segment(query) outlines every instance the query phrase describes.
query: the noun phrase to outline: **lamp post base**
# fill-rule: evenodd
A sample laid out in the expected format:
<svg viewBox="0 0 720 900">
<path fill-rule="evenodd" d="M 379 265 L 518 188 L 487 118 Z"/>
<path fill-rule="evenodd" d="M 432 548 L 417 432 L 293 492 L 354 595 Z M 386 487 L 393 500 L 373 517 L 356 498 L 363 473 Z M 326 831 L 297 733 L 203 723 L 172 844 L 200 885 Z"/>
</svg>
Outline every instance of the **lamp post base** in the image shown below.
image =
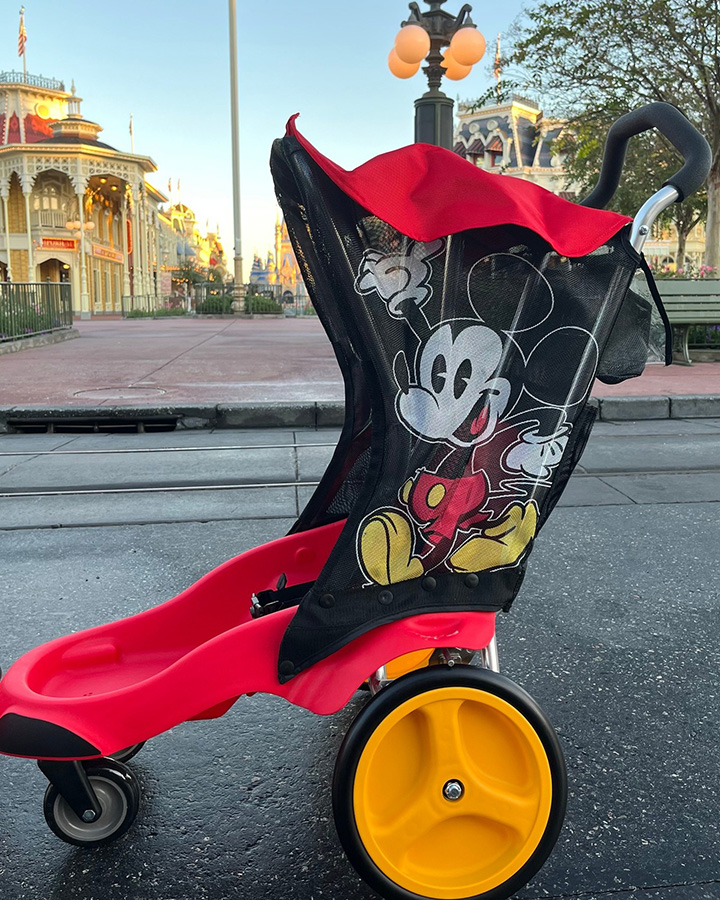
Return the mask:
<svg viewBox="0 0 720 900">
<path fill-rule="evenodd" d="M 237 254 L 234 258 L 234 269 L 233 300 L 231 306 L 232 312 L 237 315 L 242 315 L 245 311 L 245 286 L 242 280 L 242 257 Z"/>
<path fill-rule="evenodd" d="M 425 95 L 415 101 L 415 143 L 426 143 L 442 147 L 451 150 L 453 146 L 453 100 L 438 90 Z"/>
</svg>

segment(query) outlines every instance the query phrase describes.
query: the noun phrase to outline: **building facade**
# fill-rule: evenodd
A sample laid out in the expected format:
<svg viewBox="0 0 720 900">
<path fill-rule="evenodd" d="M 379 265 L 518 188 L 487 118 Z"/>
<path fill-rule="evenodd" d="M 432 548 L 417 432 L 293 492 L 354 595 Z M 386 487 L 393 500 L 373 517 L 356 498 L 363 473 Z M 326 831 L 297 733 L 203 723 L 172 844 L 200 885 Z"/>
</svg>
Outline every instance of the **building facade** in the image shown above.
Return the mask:
<svg viewBox="0 0 720 900">
<path fill-rule="evenodd" d="M 250 274 L 250 283 L 265 288 L 270 288 L 284 303 L 305 304 L 309 299 L 292 246 L 285 221 L 278 216 L 276 220 L 274 252 L 269 251 L 265 262 L 255 253 Z"/>
<path fill-rule="evenodd" d="M 476 110 L 472 106 L 460 104 L 455 139 L 454 151 L 476 165 L 488 170 L 534 182 L 569 200 L 577 199 L 577 192 L 572 185 L 568 186 L 562 158 L 553 148 L 553 142 L 562 134 L 565 124 L 562 120 L 547 118 L 533 101 L 514 94 L 507 103 L 488 105 Z M 644 249 L 644 254 L 653 268 L 676 270 L 678 256 L 678 235 L 675 225 L 656 223 Z M 705 225 L 701 223 L 694 227 L 688 237 L 683 266 L 690 271 L 698 271 L 705 254 Z"/>
<path fill-rule="evenodd" d="M 208 231 L 207 222 L 204 234 L 194 213 L 187 205 L 177 202 L 162 214 L 173 236 L 178 269 L 189 267 L 204 272 L 214 270 L 222 281 L 227 280 L 227 261 L 217 225 L 215 231 Z"/>
<path fill-rule="evenodd" d="M 553 143 L 562 133 L 564 124 L 561 120 L 545 117 L 535 102 L 514 94 L 507 103 L 488 105 L 476 110 L 468 104 L 459 104 L 454 151 L 478 167 L 536 183 L 568 199 L 575 198 L 575 190 L 567 187 L 561 156 L 554 152 Z"/>
<path fill-rule="evenodd" d="M 97 139 L 102 126 L 84 118 L 80 111 L 81 99 L 61 82 L 17 72 L 0 72 L 0 280 L 19 282 L 66 281 L 71 283 L 74 312 L 83 318 L 121 312 L 123 297 L 162 295 L 164 271 L 177 264 L 177 244 L 172 235 L 172 227 L 160 208 L 169 199 L 145 180 L 157 167 L 150 157 L 119 151 Z"/>
<path fill-rule="evenodd" d="M 666 223 L 655 223 L 643 250 L 644 255 L 653 270 L 674 272 L 681 268 L 684 274 L 698 274 L 705 258 L 705 224 L 701 222 L 693 227 L 686 241 L 684 260 L 679 265 L 678 254 L 678 234 L 674 225 Z"/>
</svg>

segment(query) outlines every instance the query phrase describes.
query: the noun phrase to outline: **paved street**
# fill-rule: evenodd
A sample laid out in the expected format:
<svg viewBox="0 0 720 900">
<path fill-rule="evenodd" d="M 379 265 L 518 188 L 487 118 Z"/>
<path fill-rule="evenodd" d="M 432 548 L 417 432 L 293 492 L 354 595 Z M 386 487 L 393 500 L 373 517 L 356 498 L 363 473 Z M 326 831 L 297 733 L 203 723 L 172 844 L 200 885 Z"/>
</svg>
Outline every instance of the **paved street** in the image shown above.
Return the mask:
<svg viewBox="0 0 720 900">
<path fill-rule="evenodd" d="M 176 319 L 98 319 L 73 323 L 81 337 L 60 343 L 0 356 L 0 406 L 172 406 L 180 404 L 266 401 L 299 402 L 315 400 L 343 401 L 342 379 L 329 341 L 317 317 L 283 319 L 180 318 Z M 687 366 L 648 365 L 642 376 L 617 385 L 594 384 L 593 395 L 599 397 L 670 395 L 720 395 L 720 364 L 708 362 Z"/>
<path fill-rule="evenodd" d="M 570 792 L 566 825 L 548 863 L 519 897 L 595 900 L 717 900 L 720 896 L 720 692 L 717 685 L 720 668 L 720 419 L 598 423 L 579 470 L 539 538 L 515 609 L 498 621 L 501 669 L 538 699 L 559 733 L 568 765 Z M 2 568 L 0 663 L 4 669 L 21 653 L 54 636 L 136 612 L 169 598 L 226 558 L 285 532 L 326 465 L 337 431 L 224 431 L 138 435 L 0 435 L 0 564 Z M 339 849 L 332 819 L 330 784 L 336 751 L 349 724 L 366 699 L 359 694 L 341 714 L 323 719 L 266 695 L 243 699 L 220 721 L 187 723 L 153 740 L 132 763 L 143 785 L 143 805 L 133 830 L 118 843 L 91 852 L 72 848 L 52 837 L 42 816 L 43 777 L 32 762 L 0 757 L 0 897 L 4 900 L 276 900 L 369 900 L 375 895 L 358 880 Z"/>
</svg>

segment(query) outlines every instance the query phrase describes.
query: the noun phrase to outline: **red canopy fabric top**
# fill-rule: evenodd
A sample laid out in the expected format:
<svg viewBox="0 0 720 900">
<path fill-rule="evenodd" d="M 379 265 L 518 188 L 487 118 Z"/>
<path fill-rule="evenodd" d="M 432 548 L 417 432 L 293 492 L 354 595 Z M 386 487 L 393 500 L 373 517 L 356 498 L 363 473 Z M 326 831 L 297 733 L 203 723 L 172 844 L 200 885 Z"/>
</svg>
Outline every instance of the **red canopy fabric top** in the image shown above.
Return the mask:
<svg viewBox="0 0 720 900">
<path fill-rule="evenodd" d="M 528 228 L 544 238 L 560 254 L 571 257 L 585 256 L 600 246 L 633 219 L 612 212 L 587 208 L 563 199 L 538 185 L 515 178 L 485 172 L 448 150 L 428 144 L 415 144 L 377 156 L 351 171 L 343 169 L 316 150 L 298 131 L 295 122 L 297 113 L 287 123 L 286 134 L 295 138 L 337 186 L 363 207 L 407 236 L 425 242 L 468 229 L 512 224 Z"/>
</svg>

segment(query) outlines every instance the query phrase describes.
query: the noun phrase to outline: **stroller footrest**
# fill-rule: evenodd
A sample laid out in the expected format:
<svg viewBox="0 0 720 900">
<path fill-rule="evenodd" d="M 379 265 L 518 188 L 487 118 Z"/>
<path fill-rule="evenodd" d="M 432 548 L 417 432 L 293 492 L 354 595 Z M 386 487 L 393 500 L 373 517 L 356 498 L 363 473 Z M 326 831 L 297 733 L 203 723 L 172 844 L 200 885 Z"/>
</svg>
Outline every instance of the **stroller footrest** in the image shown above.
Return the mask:
<svg viewBox="0 0 720 900">
<path fill-rule="evenodd" d="M 7 713 L 0 718 L 0 752 L 16 756 L 53 759 L 78 759 L 98 757 L 102 755 L 99 749 L 67 729 L 49 722 L 13 713 Z"/>
</svg>

